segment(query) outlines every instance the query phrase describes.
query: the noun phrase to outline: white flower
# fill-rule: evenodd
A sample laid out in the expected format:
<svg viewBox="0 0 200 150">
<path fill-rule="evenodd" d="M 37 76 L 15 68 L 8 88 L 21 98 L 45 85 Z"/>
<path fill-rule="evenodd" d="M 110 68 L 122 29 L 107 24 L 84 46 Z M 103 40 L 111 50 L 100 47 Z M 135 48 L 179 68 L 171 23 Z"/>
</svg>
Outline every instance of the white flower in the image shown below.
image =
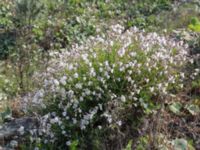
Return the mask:
<svg viewBox="0 0 200 150">
<path fill-rule="evenodd" d="M 109 62 L 107 61 L 104 62 L 104 63 L 107 68 L 109 66 Z"/>
<path fill-rule="evenodd" d="M 122 121 L 121 120 L 116 123 L 120 126 L 122 125 Z"/>
<path fill-rule="evenodd" d="M 39 148 L 37 147 L 35 147 L 34 150 L 39 150 Z"/>
<path fill-rule="evenodd" d="M 103 72 L 103 68 L 101 66 L 99 69 L 100 72 Z"/>
<path fill-rule="evenodd" d="M 118 51 L 118 55 L 121 57 L 123 57 L 125 53 L 125 49 L 123 48 Z"/>
<path fill-rule="evenodd" d="M 93 67 L 92 69 L 91 67 L 90 71 L 90 75 L 94 77 L 96 76 L 96 73 Z"/>
<path fill-rule="evenodd" d="M 146 83 L 149 83 L 150 79 L 145 78 Z"/>
<path fill-rule="evenodd" d="M 62 114 L 65 118 L 67 114 L 67 113 L 65 110 Z"/>
<path fill-rule="evenodd" d="M 78 89 L 82 89 L 82 84 L 80 83 L 78 83 L 74 86 Z"/>
<path fill-rule="evenodd" d="M 70 70 L 70 71 L 74 68 L 73 64 L 69 64 L 68 66 L 68 70 Z"/>
<path fill-rule="evenodd" d="M 71 144 L 71 141 L 67 141 L 66 144 L 68 146 L 72 145 Z"/>
<path fill-rule="evenodd" d="M 154 87 L 150 87 L 149 89 L 151 90 L 149 91 L 153 93 L 154 91 Z"/>
<path fill-rule="evenodd" d="M 134 57 L 138 54 L 136 52 L 132 52 L 129 54 L 133 57 Z"/>
<path fill-rule="evenodd" d="M 106 119 L 109 121 L 107 122 L 111 123 L 112 122 L 112 118 L 110 117 Z"/>
<path fill-rule="evenodd" d="M 99 105 L 99 108 L 102 112 L 103 109 L 102 104 L 97 104 Z"/>
<path fill-rule="evenodd" d="M 74 117 L 72 120 L 74 125 L 75 123 L 76 125 L 77 121 Z"/>
<path fill-rule="evenodd" d="M 79 100 L 82 101 L 84 100 L 83 97 L 80 97 Z"/>
<path fill-rule="evenodd" d="M 82 56 L 83 60 L 87 61 L 88 59 L 88 54 L 82 54 Z"/>
<path fill-rule="evenodd" d="M 113 46 L 114 45 L 113 41 L 110 41 L 110 46 Z"/>
<path fill-rule="evenodd" d="M 66 134 L 66 131 L 63 130 L 62 133 L 63 135 Z"/>
<path fill-rule="evenodd" d="M 86 95 L 90 95 L 91 91 L 89 89 L 85 89 L 85 91 Z"/>
<path fill-rule="evenodd" d="M 24 126 L 19 126 L 21 127 L 17 130 L 20 134 L 21 135 L 25 134 L 24 133 Z"/>
<path fill-rule="evenodd" d="M 160 82 L 158 85 L 159 90 L 160 89 L 162 88 L 162 84 Z"/>
<path fill-rule="evenodd" d="M 80 126 L 81 130 L 87 129 L 86 128 L 86 126 L 84 125 L 82 125 Z"/>
<path fill-rule="evenodd" d="M 132 70 L 130 70 L 128 72 L 130 76 L 132 74 Z"/>
<path fill-rule="evenodd" d="M 54 84 L 57 86 L 59 86 L 59 81 L 56 79 L 54 79 Z"/>
<path fill-rule="evenodd" d="M 196 67 L 195 72 L 200 72 L 200 69 L 198 67 L 197 69 Z"/>
<path fill-rule="evenodd" d="M 74 76 L 74 78 L 78 78 L 79 77 L 78 73 L 75 73 Z"/>
<path fill-rule="evenodd" d="M 141 90 L 140 89 L 136 89 L 136 93 L 139 94 Z"/>
<path fill-rule="evenodd" d="M 180 76 L 183 78 L 185 78 L 185 74 L 184 73 L 180 73 Z"/>
<path fill-rule="evenodd" d="M 67 78 L 68 77 L 64 76 L 60 79 L 60 83 L 63 85 L 66 85 L 66 82 Z"/>
<path fill-rule="evenodd" d="M 123 94 L 120 99 L 121 99 L 122 102 L 126 102 L 126 98 Z"/>
</svg>

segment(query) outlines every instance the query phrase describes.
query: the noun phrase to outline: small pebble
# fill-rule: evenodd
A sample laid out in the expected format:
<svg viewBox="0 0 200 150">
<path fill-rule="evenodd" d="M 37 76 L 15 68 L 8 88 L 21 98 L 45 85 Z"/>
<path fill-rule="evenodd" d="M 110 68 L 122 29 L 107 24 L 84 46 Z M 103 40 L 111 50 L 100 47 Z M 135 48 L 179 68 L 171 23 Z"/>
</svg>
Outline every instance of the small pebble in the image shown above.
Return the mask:
<svg viewBox="0 0 200 150">
<path fill-rule="evenodd" d="M 13 148 L 18 146 L 18 142 L 14 140 L 13 139 L 10 143 L 11 147 L 13 147 Z"/>
</svg>

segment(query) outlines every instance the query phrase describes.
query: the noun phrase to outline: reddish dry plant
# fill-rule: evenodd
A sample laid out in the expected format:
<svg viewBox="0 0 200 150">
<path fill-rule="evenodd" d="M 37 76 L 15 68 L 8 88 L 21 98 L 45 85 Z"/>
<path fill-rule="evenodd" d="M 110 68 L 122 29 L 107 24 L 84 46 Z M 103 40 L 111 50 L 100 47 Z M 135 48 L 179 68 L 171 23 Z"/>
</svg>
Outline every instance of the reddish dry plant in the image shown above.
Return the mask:
<svg viewBox="0 0 200 150">
<path fill-rule="evenodd" d="M 21 108 L 21 102 L 19 98 L 17 98 L 15 99 L 9 102 L 11 103 L 9 104 L 11 108 L 12 112 L 12 117 L 17 118 L 19 118 L 23 116 L 24 114 Z"/>
</svg>

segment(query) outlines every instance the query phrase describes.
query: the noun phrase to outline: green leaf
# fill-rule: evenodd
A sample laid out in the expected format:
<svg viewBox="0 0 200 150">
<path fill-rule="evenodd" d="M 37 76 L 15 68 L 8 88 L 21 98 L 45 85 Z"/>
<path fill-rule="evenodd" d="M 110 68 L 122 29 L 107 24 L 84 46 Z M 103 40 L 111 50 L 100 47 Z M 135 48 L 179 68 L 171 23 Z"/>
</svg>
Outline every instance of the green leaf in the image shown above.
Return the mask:
<svg viewBox="0 0 200 150">
<path fill-rule="evenodd" d="M 169 107 L 170 111 L 176 114 L 180 114 L 180 111 L 182 107 L 182 104 L 178 102 L 176 102 L 172 103 Z"/>
<path fill-rule="evenodd" d="M 12 117 L 12 111 L 8 106 L 5 111 L 1 113 L 0 114 L 3 121 L 6 119 L 8 119 Z"/>
<path fill-rule="evenodd" d="M 77 150 L 78 142 L 78 140 L 74 140 L 71 144 L 70 146 L 70 150 Z"/>
<path fill-rule="evenodd" d="M 200 25 L 199 24 L 197 25 L 193 25 L 191 24 L 187 27 L 193 31 L 198 32 L 200 32 Z"/>
<path fill-rule="evenodd" d="M 200 109 L 199 106 L 192 104 L 191 105 L 187 105 L 186 108 L 192 115 L 198 115 L 196 114 L 200 113 Z"/>
<path fill-rule="evenodd" d="M 174 148 L 174 150 L 187 150 L 188 148 L 188 144 L 187 140 L 183 139 L 174 139 L 176 140 L 172 141 Z"/>
<path fill-rule="evenodd" d="M 131 146 L 132 148 L 132 140 L 129 140 L 129 141 L 125 149 L 123 150 L 132 150 Z"/>
<path fill-rule="evenodd" d="M 199 19 L 197 17 L 193 17 L 191 20 L 191 24 L 194 25 L 199 25 L 200 23 Z"/>
<path fill-rule="evenodd" d="M 193 140 L 188 140 L 188 150 L 194 150 L 196 149 L 192 146 L 194 145 Z"/>
</svg>

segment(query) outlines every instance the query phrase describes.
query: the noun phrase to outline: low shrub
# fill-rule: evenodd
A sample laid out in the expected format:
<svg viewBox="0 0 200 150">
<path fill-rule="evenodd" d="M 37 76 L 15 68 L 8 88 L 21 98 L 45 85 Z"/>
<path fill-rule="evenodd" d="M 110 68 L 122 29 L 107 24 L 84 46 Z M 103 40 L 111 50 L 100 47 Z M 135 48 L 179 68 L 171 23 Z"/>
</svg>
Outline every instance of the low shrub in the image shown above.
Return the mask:
<svg viewBox="0 0 200 150">
<path fill-rule="evenodd" d="M 33 137 L 37 135 L 35 143 L 40 148 L 45 148 L 48 144 L 53 145 L 58 149 L 61 149 L 72 146 L 80 149 L 100 149 L 108 147 L 121 148 L 125 146 L 131 137 L 130 131 L 134 131 L 143 116 L 152 112 L 163 104 L 162 97 L 174 92 L 183 86 L 184 73 L 183 66 L 189 62 L 187 45 L 184 45 L 182 41 L 178 42 L 168 37 L 164 37 L 154 33 L 146 33 L 135 28 L 132 28 L 122 35 L 124 28 L 119 25 L 111 26 L 111 31 L 107 34 L 110 36 L 98 36 L 89 38 L 85 44 L 80 46 L 74 45 L 72 51 L 59 54 L 62 60 L 66 59 L 69 61 L 62 61 L 62 64 L 56 63 L 55 68 L 49 68 L 49 71 L 61 69 L 59 77 L 51 76 L 44 84 L 44 89 L 39 90 L 32 99 L 33 104 L 43 106 L 43 111 L 44 116 L 41 119 L 41 128 L 36 131 L 31 131 Z M 119 134 L 121 130 L 126 130 L 126 141 L 123 141 L 123 136 Z M 107 143 L 112 143 L 112 146 Z M 129 128 L 129 132 L 126 129 Z"/>
</svg>

